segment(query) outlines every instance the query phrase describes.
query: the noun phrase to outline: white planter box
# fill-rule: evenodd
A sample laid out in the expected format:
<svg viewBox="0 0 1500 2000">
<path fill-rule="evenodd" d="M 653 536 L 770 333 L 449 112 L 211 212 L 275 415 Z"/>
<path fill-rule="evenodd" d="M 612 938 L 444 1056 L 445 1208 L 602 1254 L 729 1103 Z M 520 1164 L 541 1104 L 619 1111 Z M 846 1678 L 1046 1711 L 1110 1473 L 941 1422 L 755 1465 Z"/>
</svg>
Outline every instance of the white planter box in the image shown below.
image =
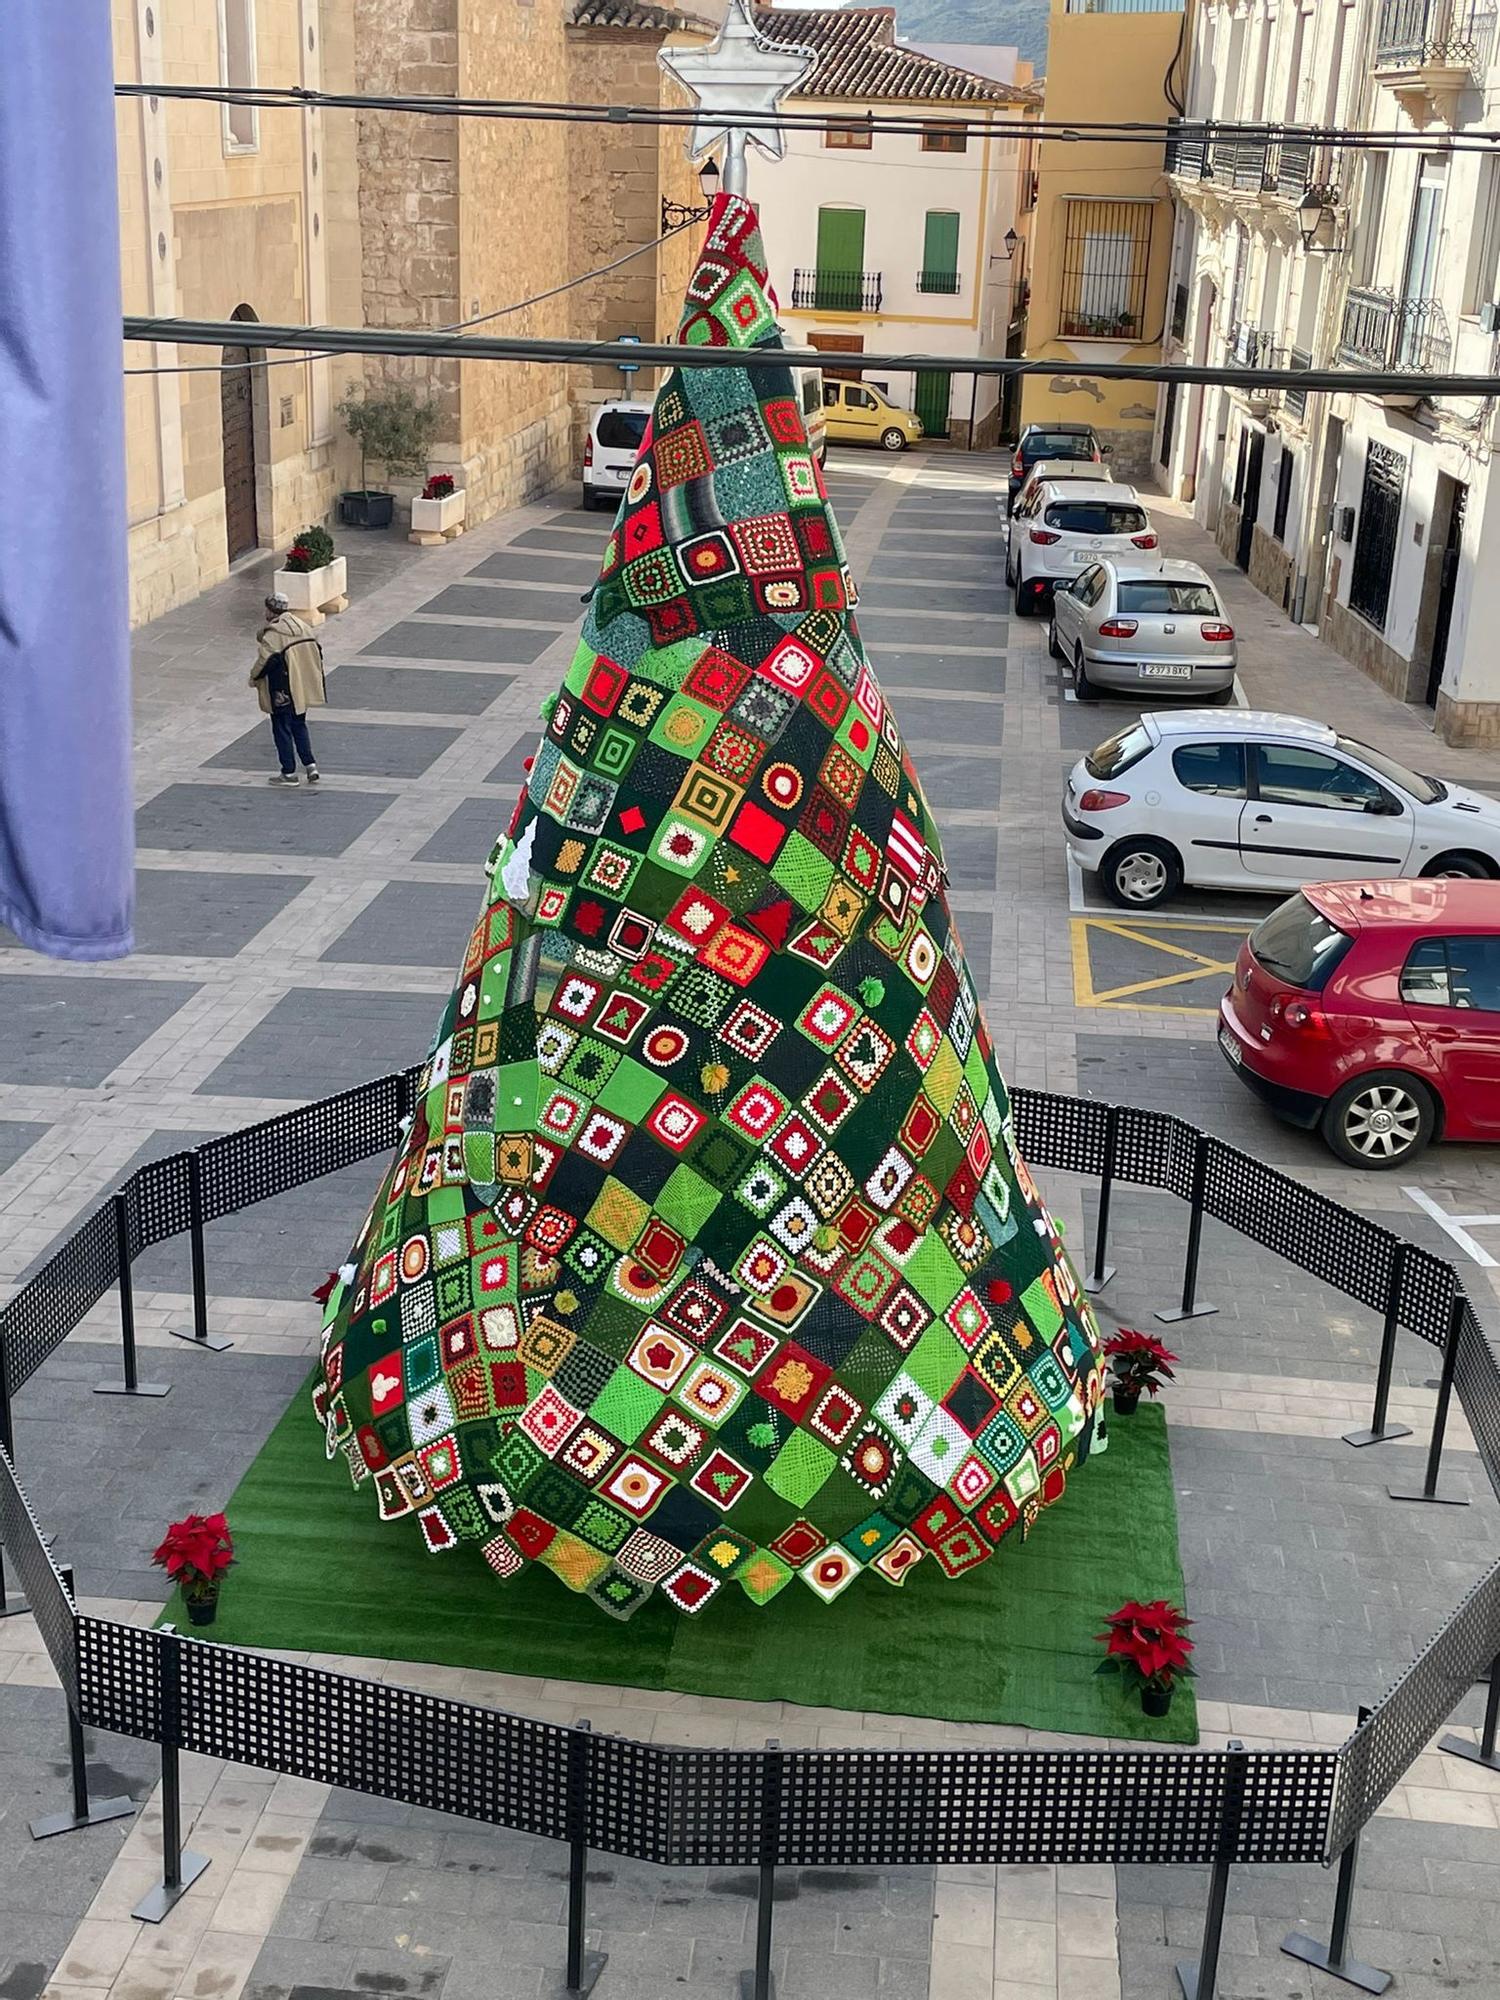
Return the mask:
<svg viewBox="0 0 1500 2000">
<path fill-rule="evenodd" d="M 274 573 L 273 588 L 286 598 L 292 610 L 314 625 L 321 623 L 325 613 L 337 613 L 348 607 L 346 560 L 336 556 L 330 563 L 319 569 L 305 572 L 280 569 Z"/>
<path fill-rule="evenodd" d="M 425 499 L 415 496 L 411 502 L 411 530 L 409 539 L 421 545 L 432 545 L 440 541 L 451 540 L 463 532 L 466 501 L 465 489 L 458 489 L 443 499 Z"/>
</svg>

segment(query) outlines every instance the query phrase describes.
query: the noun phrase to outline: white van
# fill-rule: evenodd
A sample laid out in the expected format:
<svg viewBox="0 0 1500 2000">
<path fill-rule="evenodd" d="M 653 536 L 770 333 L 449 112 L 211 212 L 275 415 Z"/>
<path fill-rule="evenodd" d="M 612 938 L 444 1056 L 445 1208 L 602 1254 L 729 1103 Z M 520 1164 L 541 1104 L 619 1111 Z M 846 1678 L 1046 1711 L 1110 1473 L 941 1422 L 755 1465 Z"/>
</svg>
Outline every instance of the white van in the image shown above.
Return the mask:
<svg viewBox="0 0 1500 2000">
<path fill-rule="evenodd" d="M 583 507 L 606 506 L 615 510 L 630 478 L 651 413 L 651 404 L 617 399 L 602 404 L 594 411 L 584 447 L 582 473 Z"/>
</svg>

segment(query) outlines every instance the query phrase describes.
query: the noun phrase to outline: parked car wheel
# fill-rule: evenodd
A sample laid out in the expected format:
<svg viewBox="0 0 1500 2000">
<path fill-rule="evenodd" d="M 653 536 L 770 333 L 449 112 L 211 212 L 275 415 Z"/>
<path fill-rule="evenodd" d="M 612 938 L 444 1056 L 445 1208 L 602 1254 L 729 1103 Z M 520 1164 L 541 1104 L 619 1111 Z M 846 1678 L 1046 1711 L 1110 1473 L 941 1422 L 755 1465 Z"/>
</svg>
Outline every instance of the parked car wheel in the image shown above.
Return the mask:
<svg viewBox="0 0 1500 2000">
<path fill-rule="evenodd" d="M 1334 1154 L 1347 1165 L 1370 1170 L 1388 1170 L 1407 1163 L 1428 1145 L 1436 1126 L 1436 1113 L 1432 1095 L 1423 1083 L 1400 1071 L 1374 1071 L 1348 1082 L 1327 1102 L 1320 1123 L 1321 1134 Z"/>
<path fill-rule="evenodd" d="M 892 426 L 882 432 L 880 442 L 883 449 L 892 452 L 898 452 L 907 448 L 907 440 L 905 435 L 899 428 Z"/>
<path fill-rule="evenodd" d="M 1166 900 L 1181 886 L 1183 874 L 1180 856 L 1167 842 L 1148 837 L 1132 837 L 1122 841 L 1105 855 L 1099 870 L 1100 884 L 1111 901 L 1122 907 L 1134 909 L 1150 908 Z"/>
<path fill-rule="evenodd" d="M 1033 601 L 1027 593 L 1024 580 L 1018 569 L 1014 589 L 1014 605 L 1015 615 L 1019 618 L 1030 618 L 1033 614 Z"/>
<path fill-rule="evenodd" d="M 1016 581 L 1016 571 L 1007 546 L 1004 581 L 1007 588 L 1014 588 Z"/>
<path fill-rule="evenodd" d="M 1058 640 L 1055 618 L 1055 613 L 1049 620 L 1046 639 L 1048 655 L 1054 660 L 1061 660 L 1063 656 Z"/>
<path fill-rule="evenodd" d="M 1080 702 L 1091 702 L 1099 699 L 1099 691 L 1089 679 L 1081 646 L 1076 652 L 1073 668 L 1073 689 L 1076 700 Z"/>
<path fill-rule="evenodd" d="M 1482 857 L 1471 853 L 1454 852 L 1437 856 L 1422 869 L 1422 875 L 1431 878 L 1454 879 L 1490 879 L 1494 871 Z"/>
</svg>

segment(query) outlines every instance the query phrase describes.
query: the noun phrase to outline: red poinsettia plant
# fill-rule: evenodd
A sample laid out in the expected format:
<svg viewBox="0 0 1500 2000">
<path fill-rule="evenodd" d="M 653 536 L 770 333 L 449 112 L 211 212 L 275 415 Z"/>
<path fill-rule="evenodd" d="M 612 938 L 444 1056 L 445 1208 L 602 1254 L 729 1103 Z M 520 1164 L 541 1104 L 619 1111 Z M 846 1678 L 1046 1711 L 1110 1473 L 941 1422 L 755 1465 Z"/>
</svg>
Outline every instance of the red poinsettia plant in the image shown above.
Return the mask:
<svg viewBox="0 0 1500 2000">
<path fill-rule="evenodd" d="M 1106 1656 L 1096 1670 L 1099 1674 L 1121 1672 L 1134 1686 L 1160 1694 L 1170 1694 L 1178 1680 L 1194 1676 L 1189 1660 L 1194 1643 L 1184 1635 L 1191 1622 L 1182 1610 L 1163 1599 L 1145 1603 L 1129 1601 L 1105 1618 L 1107 1630 L 1095 1636 L 1106 1645 Z"/>
<path fill-rule="evenodd" d="M 1138 1396 L 1143 1389 L 1154 1398 L 1157 1394 L 1160 1380 L 1174 1380 L 1173 1365 L 1178 1359 L 1158 1338 L 1138 1330 L 1122 1329 L 1104 1343 L 1103 1353 L 1111 1362 L 1114 1388 Z"/>
<path fill-rule="evenodd" d="M 425 500 L 442 500 L 450 497 L 455 489 L 455 482 L 452 473 L 440 472 L 430 475 L 426 480 L 421 497 Z"/>
<path fill-rule="evenodd" d="M 216 1597 L 223 1576 L 234 1560 L 234 1545 L 224 1512 L 209 1515 L 193 1514 L 171 1524 L 152 1558 L 153 1564 L 163 1567 L 189 1604 Z"/>
</svg>

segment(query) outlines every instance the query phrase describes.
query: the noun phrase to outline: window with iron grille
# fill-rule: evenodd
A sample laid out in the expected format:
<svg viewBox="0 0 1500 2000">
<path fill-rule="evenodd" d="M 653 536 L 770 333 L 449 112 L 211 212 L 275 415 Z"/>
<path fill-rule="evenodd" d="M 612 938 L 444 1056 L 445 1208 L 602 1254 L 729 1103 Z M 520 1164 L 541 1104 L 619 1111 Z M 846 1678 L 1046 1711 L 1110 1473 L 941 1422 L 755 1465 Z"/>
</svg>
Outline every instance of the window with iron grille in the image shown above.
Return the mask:
<svg viewBox="0 0 1500 2000">
<path fill-rule="evenodd" d="M 1388 607 L 1407 465 L 1406 456 L 1372 440 L 1368 447 L 1351 575 L 1349 607 L 1378 629 L 1383 631 Z"/>
<path fill-rule="evenodd" d="M 1170 464 L 1176 413 L 1177 383 L 1173 381 L 1166 384 L 1163 406 L 1161 437 L 1157 461 L 1165 468 Z"/>
<path fill-rule="evenodd" d="M 1278 468 L 1277 485 L 1273 519 L 1273 533 L 1276 539 L 1284 543 L 1292 490 L 1295 462 L 1295 454 L 1283 445 Z"/>
<path fill-rule="evenodd" d="M 968 134 L 962 126 L 944 124 L 924 127 L 921 134 L 921 151 L 928 152 L 962 153 L 967 150 Z"/>
<path fill-rule="evenodd" d="M 1154 203 L 1068 199 L 1059 330 L 1062 336 L 1139 340 L 1144 335 Z"/>
</svg>

